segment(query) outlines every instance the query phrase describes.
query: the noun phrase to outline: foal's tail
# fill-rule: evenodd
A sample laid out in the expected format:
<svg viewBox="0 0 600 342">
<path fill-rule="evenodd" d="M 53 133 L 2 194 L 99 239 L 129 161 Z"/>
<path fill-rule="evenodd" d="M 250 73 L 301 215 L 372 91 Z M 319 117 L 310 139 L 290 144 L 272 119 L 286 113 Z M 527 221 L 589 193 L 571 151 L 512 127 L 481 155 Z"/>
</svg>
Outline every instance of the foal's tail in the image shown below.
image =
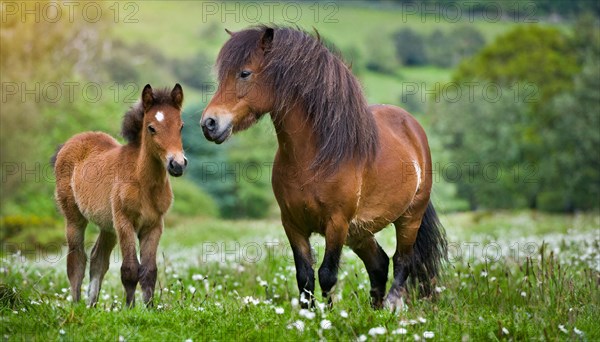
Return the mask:
<svg viewBox="0 0 600 342">
<path fill-rule="evenodd" d="M 415 244 L 413 248 L 414 252 L 412 270 L 417 272 L 412 274 L 417 276 L 426 295 L 431 291 L 431 281 L 436 279 L 439 274 L 444 262 L 448 260 L 447 251 L 447 242 L 445 230 L 440 222 L 433 205 L 430 200 L 427 207 L 420 226 Z M 414 276 L 412 281 L 416 281 Z"/>
<path fill-rule="evenodd" d="M 51 156 L 50 160 L 50 164 L 54 170 L 55 167 L 56 161 L 57 160 L 57 156 L 59 152 L 62 148 L 65 145 L 63 144 L 59 144 L 56 149 L 54 154 Z"/>
</svg>

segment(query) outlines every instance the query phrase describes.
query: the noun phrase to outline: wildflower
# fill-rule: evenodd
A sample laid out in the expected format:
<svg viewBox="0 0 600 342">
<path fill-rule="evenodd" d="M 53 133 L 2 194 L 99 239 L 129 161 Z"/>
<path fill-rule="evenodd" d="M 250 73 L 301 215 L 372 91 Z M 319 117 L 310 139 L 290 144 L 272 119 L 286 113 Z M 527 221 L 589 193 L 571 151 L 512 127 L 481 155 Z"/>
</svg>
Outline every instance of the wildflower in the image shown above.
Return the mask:
<svg viewBox="0 0 600 342">
<path fill-rule="evenodd" d="M 348 318 L 348 313 L 344 310 L 343 310 L 340 312 L 340 316 L 343 318 Z"/>
<path fill-rule="evenodd" d="M 565 329 L 564 325 L 560 325 L 560 323 L 558 326 L 559 330 L 563 332 L 564 333 L 568 333 L 568 331 L 569 330 Z"/>
<path fill-rule="evenodd" d="M 418 317 L 418 321 L 422 323 L 426 323 L 427 321 L 426 319 L 422 317 Z"/>
<path fill-rule="evenodd" d="M 367 340 L 367 337 L 363 334 L 364 335 L 360 335 L 358 338 L 358 341 L 361 342 L 363 342 Z"/>
<path fill-rule="evenodd" d="M 399 328 L 397 329 L 393 331 L 392 330 L 392 334 L 396 334 L 403 335 L 407 334 L 407 330 L 404 328 Z"/>
<path fill-rule="evenodd" d="M 423 333 L 423 337 L 426 339 L 430 339 L 434 337 L 434 333 L 430 331 L 426 331 Z"/>
<path fill-rule="evenodd" d="M 297 307 L 299 304 L 299 300 L 296 298 L 292 298 L 291 303 L 292 307 Z"/>
<path fill-rule="evenodd" d="M 288 329 L 295 328 L 299 331 L 301 332 L 305 331 L 304 330 L 305 325 L 303 321 L 299 320 L 298 320 L 288 325 Z"/>
<path fill-rule="evenodd" d="M 306 318 L 310 320 L 312 320 L 316 315 L 315 313 L 306 309 L 302 309 L 299 311 L 299 315 Z"/>
<path fill-rule="evenodd" d="M 124 337 L 120 335 L 118 338 L 118 341 L 120 342 L 124 342 L 125 340 L 125 338 Z"/>
<path fill-rule="evenodd" d="M 188 339 L 185 340 L 185 342 L 193 342 L 193 340 L 188 338 Z"/>
<path fill-rule="evenodd" d="M 60 336 L 61 335 L 65 335 L 65 330 L 61 329 L 59 331 Z"/>
<path fill-rule="evenodd" d="M 480 275 L 481 277 L 486 278 L 488 275 L 487 271 L 485 270 L 481 272 Z"/>
<path fill-rule="evenodd" d="M 583 335 L 583 331 L 580 330 L 575 327 L 574 330 L 575 334 L 580 335 L 580 336 Z"/>
<path fill-rule="evenodd" d="M 371 328 L 368 333 L 369 335 L 374 336 L 378 335 L 382 335 L 386 333 L 386 328 L 381 326 L 379 327 Z"/>
<path fill-rule="evenodd" d="M 196 292 L 196 288 L 195 287 L 190 285 L 189 287 L 188 285 L 188 289 L 190 293 L 194 294 Z"/>
<path fill-rule="evenodd" d="M 503 327 L 502 330 L 503 334 L 508 335 L 509 335 L 509 330 L 507 328 Z"/>
<path fill-rule="evenodd" d="M 420 341 L 421 337 L 417 334 L 414 334 L 413 336 L 415 341 Z"/>
<path fill-rule="evenodd" d="M 275 309 L 275 313 L 280 315 L 284 313 L 284 309 L 280 307 L 276 307 Z"/>
<path fill-rule="evenodd" d="M 523 291 L 519 294 L 523 297 L 526 297 L 527 295 L 528 294 L 524 291 Z"/>
<path fill-rule="evenodd" d="M 330 329 L 332 324 L 330 320 L 325 319 L 320 322 L 320 326 L 323 330 L 327 330 Z"/>
</svg>

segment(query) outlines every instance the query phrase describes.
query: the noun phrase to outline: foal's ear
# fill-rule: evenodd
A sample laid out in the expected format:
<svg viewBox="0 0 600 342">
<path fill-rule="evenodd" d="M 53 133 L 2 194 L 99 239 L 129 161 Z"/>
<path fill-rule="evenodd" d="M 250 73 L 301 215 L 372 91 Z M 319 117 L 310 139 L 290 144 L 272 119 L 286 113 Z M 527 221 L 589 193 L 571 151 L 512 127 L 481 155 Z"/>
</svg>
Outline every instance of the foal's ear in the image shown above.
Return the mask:
<svg viewBox="0 0 600 342">
<path fill-rule="evenodd" d="M 173 89 L 171 93 L 171 97 L 176 107 L 179 109 L 182 107 L 183 99 L 183 91 L 181 86 L 178 82 Z"/>
<path fill-rule="evenodd" d="M 266 52 L 267 52 L 272 48 L 272 44 L 274 36 L 274 29 L 272 28 L 266 28 L 266 29 L 261 38 L 260 45 L 261 49 Z"/>
<path fill-rule="evenodd" d="M 142 103 L 144 110 L 144 112 L 148 111 L 152 106 L 154 101 L 153 92 L 152 88 L 151 88 L 150 84 L 147 84 L 144 88 L 142 94 Z"/>
</svg>

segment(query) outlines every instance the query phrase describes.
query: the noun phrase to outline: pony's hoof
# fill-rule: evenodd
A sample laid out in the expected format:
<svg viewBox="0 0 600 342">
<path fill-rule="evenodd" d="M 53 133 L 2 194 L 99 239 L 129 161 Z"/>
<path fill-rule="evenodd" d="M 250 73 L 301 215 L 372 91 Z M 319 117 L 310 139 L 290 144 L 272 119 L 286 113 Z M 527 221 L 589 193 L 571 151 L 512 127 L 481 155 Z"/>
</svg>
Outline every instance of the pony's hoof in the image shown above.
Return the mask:
<svg viewBox="0 0 600 342">
<path fill-rule="evenodd" d="M 391 291 L 386 297 L 384 302 L 384 306 L 388 309 L 393 312 L 399 312 L 408 310 L 407 304 L 405 300 L 405 291 Z"/>
</svg>

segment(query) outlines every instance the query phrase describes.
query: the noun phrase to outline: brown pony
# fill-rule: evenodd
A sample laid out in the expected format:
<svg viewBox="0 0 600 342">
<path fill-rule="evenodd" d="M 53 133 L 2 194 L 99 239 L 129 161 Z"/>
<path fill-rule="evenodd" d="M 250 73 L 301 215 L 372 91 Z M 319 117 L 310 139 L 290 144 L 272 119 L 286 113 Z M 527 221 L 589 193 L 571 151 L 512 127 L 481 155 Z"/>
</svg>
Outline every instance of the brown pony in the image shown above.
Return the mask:
<svg viewBox="0 0 600 342">
<path fill-rule="evenodd" d="M 372 304 L 376 308 L 383 306 L 388 272 L 389 259 L 373 235 L 393 222 L 396 228 L 397 246 L 394 256 L 393 282 L 386 298 L 389 306 L 398 308 L 401 304 L 409 274 L 413 281 L 419 280 L 423 294 L 429 295 L 432 284 L 447 253 L 445 234 L 430 201 L 432 182 L 430 152 L 425 132 L 416 120 L 403 109 L 389 105 L 368 106 L 358 81 L 340 58 L 321 43 L 320 38 L 292 28 L 259 26 L 234 33 L 221 49 L 217 61 L 219 88 L 202 115 L 201 124 L 205 138 L 220 144 L 232 134 L 251 126 L 265 113 L 270 113 L 276 132 L 279 147 L 274 160 L 272 186 L 281 211 L 282 222 L 293 251 L 301 302 L 306 306 L 312 302 L 315 285 L 309 238 L 312 233 L 324 234 L 326 242 L 324 259 L 318 273 L 322 294 L 331 304 L 330 291 L 337 281 L 337 273 L 343 244 L 348 245 L 363 261 L 370 277 Z"/>
<path fill-rule="evenodd" d="M 153 91 L 149 84 L 142 91 L 141 101 L 132 107 L 125 115 L 122 127 L 122 134 L 128 143 L 123 146 L 110 136 L 100 132 L 87 132 L 76 135 L 61 146 L 52 160 L 56 176 L 56 200 L 66 220 L 66 234 L 68 245 L 67 270 L 73 301 L 78 301 L 86 266 L 86 255 L 84 249 L 84 235 L 87 223 L 91 221 L 99 226 L 100 234 L 91 252 L 90 273 L 90 283 L 88 293 L 89 304 L 94 305 L 97 301 L 102 281 L 109 266 L 109 258 L 118 238 L 122 254 L 121 279 L 126 292 L 126 305 L 132 307 L 135 303 L 135 291 L 138 281 L 141 285 L 145 304 L 151 305 L 157 276 L 156 253 L 163 226 L 163 218 L 171 204 L 173 197 L 167 172 L 174 177 L 181 176 L 187 164 L 182 148 L 181 133 L 182 126 L 181 111 L 183 92 L 180 85 L 176 84 L 172 91 L 164 90 Z M 140 242 L 141 265 L 138 261 L 136 252 L 136 236 Z"/>
</svg>

